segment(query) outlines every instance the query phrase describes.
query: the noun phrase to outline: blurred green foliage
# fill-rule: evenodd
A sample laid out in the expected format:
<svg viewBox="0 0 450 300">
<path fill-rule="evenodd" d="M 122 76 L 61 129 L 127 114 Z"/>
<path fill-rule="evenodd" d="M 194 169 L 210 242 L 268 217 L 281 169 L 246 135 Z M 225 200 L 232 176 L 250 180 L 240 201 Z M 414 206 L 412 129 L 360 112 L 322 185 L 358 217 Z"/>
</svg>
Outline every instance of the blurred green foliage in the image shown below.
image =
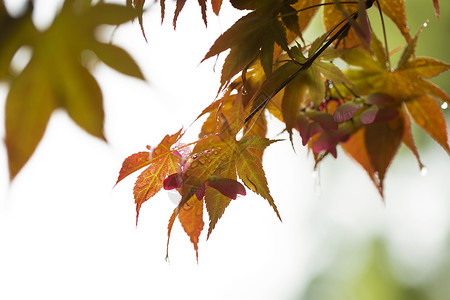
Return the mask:
<svg viewBox="0 0 450 300">
<path fill-rule="evenodd" d="M 442 264 L 435 267 L 430 274 L 418 282 L 413 283 L 411 279 L 400 276 L 394 270 L 399 264 L 393 258 L 386 249 L 386 242 L 381 239 L 375 239 L 366 251 L 361 251 L 357 254 L 348 252 L 339 253 L 334 261 L 311 280 L 304 293 L 299 299 L 310 300 L 422 300 L 450 300 L 450 242 L 447 246 L 446 256 L 441 259 Z"/>
</svg>

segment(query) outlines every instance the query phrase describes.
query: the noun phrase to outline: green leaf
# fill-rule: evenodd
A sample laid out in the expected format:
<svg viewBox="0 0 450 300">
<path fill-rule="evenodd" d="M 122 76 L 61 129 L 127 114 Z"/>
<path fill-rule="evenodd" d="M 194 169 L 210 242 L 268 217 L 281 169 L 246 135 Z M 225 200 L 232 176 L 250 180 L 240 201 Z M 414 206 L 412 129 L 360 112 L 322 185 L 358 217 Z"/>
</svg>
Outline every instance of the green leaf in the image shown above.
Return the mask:
<svg viewBox="0 0 450 300">
<path fill-rule="evenodd" d="M 271 73 L 273 56 L 273 45 L 276 41 L 283 49 L 287 50 L 287 44 L 286 33 L 284 27 L 280 21 L 276 19 L 268 18 L 256 12 L 251 12 L 240 19 L 218 38 L 204 57 L 202 61 L 219 54 L 228 49 L 232 49 L 226 60 L 222 71 L 221 88 L 225 85 L 229 83 L 232 77 L 249 65 L 259 54 L 265 71 L 267 75 Z"/>
<path fill-rule="evenodd" d="M 298 113 L 302 105 L 305 106 L 305 97 L 308 91 L 307 80 L 307 75 L 304 73 L 298 76 L 289 84 L 285 88 L 282 100 L 282 109 L 283 119 L 285 123 L 291 142 L 292 142 L 292 137 L 293 131 L 291 130 L 295 127 Z"/>
<path fill-rule="evenodd" d="M 121 73 L 140 79 L 145 80 L 140 68 L 132 57 L 126 51 L 121 48 L 111 44 L 99 43 L 95 43 L 92 48 L 92 49 L 98 57 L 101 60 L 110 67 Z"/>
<path fill-rule="evenodd" d="M 374 170 L 374 177 L 378 183 L 377 183 L 382 194 L 384 180 L 386 172 L 399 147 L 403 137 L 403 131 L 404 127 L 403 122 L 403 117 L 401 116 L 389 122 L 374 123 L 367 126 L 365 134 L 365 142 L 370 160 Z"/>
<path fill-rule="evenodd" d="M 10 76 L 10 63 L 16 53 L 20 47 L 32 44 L 35 37 L 39 35 L 38 31 L 35 28 L 31 19 L 31 9 L 22 16 L 17 18 L 13 18 L 6 14 L 6 11 L 0 13 L 0 24 L 1 28 L 0 33 L 0 81 Z"/>
<path fill-rule="evenodd" d="M 314 65 L 321 74 L 326 78 L 336 84 L 345 84 L 351 87 L 354 87 L 352 83 L 344 74 L 338 67 L 331 63 L 323 62 L 319 61 L 314 63 Z"/>
<path fill-rule="evenodd" d="M 243 181 L 246 186 L 254 192 L 260 195 L 267 200 L 274 210 L 279 219 L 281 220 L 281 218 L 278 211 L 270 192 L 263 168 L 261 158 L 255 154 L 251 152 L 248 145 L 243 142 L 238 142 L 239 150 L 236 154 L 236 161 L 237 171 L 239 178 Z"/>
<path fill-rule="evenodd" d="M 142 74 L 133 59 L 121 48 L 99 42 L 96 37 L 97 27 L 101 25 L 118 25 L 131 20 L 135 17 L 134 10 L 129 7 L 100 2 L 92 6 L 91 1 L 73 0 L 66 1 L 49 29 L 44 32 L 38 32 L 32 24 L 31 11 L 16 20 L 6 16 L 0 35 L 0 81 L 8 76 L 10 62 L 17 50 L 24 45 L 29 46 L 32 51 L 31 59 L 22 73 L 11 78 L 11 88 L 8 94 L 9 103 L 6 111 L 7 129 L 6 136 L 11 178 L 15 176 L 32 154 L 42 136 L 49 118 L 54 109 L 59 108 L 66 110 L 72 120 L 87 132 L 104 140 L 103 127 L 104 115 L 102 94 L 98 83 L 81 62 L 81 53 L 86 50 L 92 50 L 109 65 L 121 72 L 142 79 Z M 4 12 L 0 12 L 0 16 L 3 20 Z M 23 124 L 18 126 L 19 119 Z M 86 61 L 87 66 L 92 62 Z M 15 100 L 18 96 L 21 100 Z M 96 58 L 92 55 L 91 60 Z M 19 141 L 20 136 L 23 140 Z"/>
<path fill-rule="evenodd" d="M 100 87 L 95 79 L 82 65 L 73 64 L 66 62 L 65 74 L 61 77 L 63 90 L 65 97 L 61 99 L 60 105 L 67 110 L 67 112 L 72 119 L 76 123 L 87 132 L 92 135 L 105 140 L 103 132 L 104 111 L 103 110 L 103 98 Z"/>
<path fill-rule="evenodd" d="M 11 181 L 15 177 L 32 155 L 44 133 L 49 119 L 52 112 L 56 107 L 56 96 L 51 88 L 51 84 L 46 77 L 41 77 L 36 66 L 37 62 L 31 62 L 13 83 L 7 97 L 5 112 L 5 125 L 6 133 L 5 142 L 8 154 L 9 169 Z"/>
<path fill-rule="evenodd" d="M 208 239 L 212 231 L 220 218 L 231 201 L 231 199 L 225 196 L 217 190 L 213 188 L 206 186 L 205 197 L 206 208 L 208 212 L 210 222 L 208 231 L 207 238 Z M 237 180 L 236 169 L 236 164 L 231 160 L 220 165 L 214 173 L 214 175 L 227 178 Z"/>
<path fill-rule="evenodd" d="M 201 139 L 194 148 L 191 155 L 191 161 L 183 175 L 183 184 L 181 190 L 182 198 L 177 209 L 181 209 L 184 205 L 208 179 L 222 162 L 227 160 L 232 154 L 234 150 L 233 145 L 236 142 L 228 140 L 224 140 L 218 135 L 213 134 Z"/>
</svg>

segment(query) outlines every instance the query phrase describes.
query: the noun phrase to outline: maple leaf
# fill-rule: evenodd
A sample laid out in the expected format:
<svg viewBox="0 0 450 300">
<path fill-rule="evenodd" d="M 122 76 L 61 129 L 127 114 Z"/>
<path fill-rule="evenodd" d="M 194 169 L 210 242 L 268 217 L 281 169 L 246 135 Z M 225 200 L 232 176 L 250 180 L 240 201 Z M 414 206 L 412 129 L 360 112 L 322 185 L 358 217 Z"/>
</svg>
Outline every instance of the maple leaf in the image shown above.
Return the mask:
<svg viewBox="0 0 450 300">
<path fill-rule="evenodd" d="M 361 49 L 352 49 L 345 53 L 342 58 L 347 62 L 356 66 L 365 67 L 360 69 L 351 69 L 345 72 L 362 94 L 370 94 L 366 101 L 369 108 L 363 108 L 359 116 L 360 122 L 367 127 L 359 130 L 363 133 L 353 135 L 343 146 L 344 150 L 360 164 L 367 172 L 377 187 L 381 195 L 383 195 L 383 181 L 388 167 L 402 141 L 411 149 L 418 161 L 421 168 L 422 166 L 413 138 L 410 132 L 410 122 L 402 107 L 402 102 L 413 120 L 445 149 L 450 155 L 445 119 L 439 106 L 434 97 L 446 102 L 450 102 L 450 97 L 438 87 L 424 79 L 433 77 L 449 69 L 450 65 L 431 58 L 413 56 L 421 28 L 404 50 L 396 69 L 392 70 L 386 68 L 388 61 L 387 57 L 372 55 Z M 384 49 L 377 52 L 383 53 Z"/>
<path fill-rule="evenodd" d="M 260 195 L 269 202 L 279 219 L 282 220 L 269 190 L 268 185 L 262 165 L 262 161 L 260 157 L 253 153 L 251 149 L 259 150 L 264 149 L 271 143 L 274 142 L 264 138 L 254 136 L 252 137 L 243 137 L 238 143 L 239 150 L 236 154 L 236 164 L 239 177 L 249 189 Z"/>
<path fill-rule="evenodd" d="M 188 234 L 196 252 L 196 257 L 198 262 L 198 247 L 199 237 L 203 228 L 204 224 L 203 219 L 203 199 L 199 200 L 194 195 L 186 203 L 180 211 L 179 209 L 178 218 L 185 232 Z"/>
<path fill-rule="evenodd" d="M 211 0 L 213 12 L 217 15 L 219 15 L 220 9 L 222 4 L 222 0 Z"/>
<path fill-rule="evenodd" d="M 255 110 L 283 89 L 284 90 L 281 102 L 281 109 L 283 120 L 286 124 L 286 128 L 292 141 L 292 130 L 296 124 L 297 114 L 299 110 L 311 106 L 317 107 L 324 101 L 326 89 L 325 84 L 325 78 L 334 83 L 344 83 L 349 86 L 353 86 L 341 70 L 329 61 L 339 57 L 344 52 L 331 49 L 316 53 L 323 43 L 325 38 L 321 37 L 312 43 L 309 50 L 308 59 L 304 56 L 300 47 L 295 46 L 290 49 L 290 54 L 293 59 L 286 62 L 274 71 L 270 77 L 262 84 L 260 88 L 254 95 L 252 100 L 253 104 L 253 110 Z"/>
<path fill-rule="evenodd" d="M 205 198 L 206 208 L 208 212 L 210 222 L 208 231 L 207 238 L 208 239 L 211 233 L 219 219 L 220 219 L 231 200 L 232 199 L 221 193 L 216 189 L 206 187 Z M 236 165 L 233 160 L 223 163 L 218 167 L 214 173 L 215 175 L 235 180 L 237 179 L 236 170 Z"/>
<path fill-rule="evenodd" d="M 175 151 L 170 148 L 182 137 L 181 130 L 172 135 L 166 135 L 163 139 L 153 151 L 151 160 L 148 167 L 138 176 L 133 190 L 136 207 L 136 224 L 138 220 L 140 208 L 143 203 L 152 197 L 163 188 L 163 183 L 167 175 L 179 172 L 179 167 L 180 157 L 173 152 Z M 136 160 L 141 166 L 140 160 Z"/>
<path fill-rule="evenodd" d="M 183 174 L 182 182 L 183 182 L 181 189 L 182 198 L 178 206 L 180 210 L 186 202 L 197 192 L 197 190 L 203 187 L 205 183 L 215 171 L 222 161 L 226 160 L 233 151 L 233 143 L 228 140 L 224 140 L 217 134 L 212 134 L 198 141 L 193 150 L 189 164 Z"/>
<path fill-rule="evenodd" d="M 145 0 L 127 0 L 127 7 L 134 7 L 135 10 L 137 15 L 139 24 L 141 29 L 141 31 L 146 42 L 148 42 L 146 37 L 143 25 L 143 7 L 145 3 Z"/>
<path fill-rule="evenodd" d="M 268 17 L 256 10 L 246 15 L 240 19 L 218 38 L 204 57 L 202 61 L 219 54 L 230 48 L 230 52 L 225 60 L 222 70 L 221 83 L 220 89 L 228 84 L 234 75 L 246 68 L 249 64 L 259 56 L 262 65 L 266 74 L 270 74 L 272 70 L 274 47 L 274 43 L 280 45 L 284 50 L 288 50 L 285 29 L 281 21 L 276 18 Z"/>
<path fill-rule="evenodd" d="M 174 14 L 173 23 L 174 29 L 176 29 L 177 22 L 179 15 L 183 9 L 185 4 L 187 0 L 176 0 L 176 6 Z M 198 0 L 198 2 L 201 8 L 202 18 L 206 27 L 207 23 L 206 10 L 207 9 L 206 4 L 206 0 Z M 213 8 L 214 13 L 218 14 L 221 6 L 222 0 L 211 0 Z M 164 20 L 165 14 L 165 0 L 160 0 L 161 14 L 161 24 Z"/>
<path fill-rule="evenodd" d="M 433 97 L 426 95 L 424 95 L 405 102 L 406 107 L 409 114 L 416 124 L 418 125 L 442 146 L 445 151 L 450 155 L 450 148 L 448 142 L 448 137 L 445 117 L 439 105 Z"/>
<path fill-rule="evenodd" d="M 409 28 L 406 22 L 406 17 L 404 0 L 398 0 L 394 1 L 390 0 L 380 0 L 376 1 L 369 1 L 380 8 L 382 12 L 392 20 L 408 43 L 411 39 Z M 341 25 L 336 28 L 336 24 L 340 24 L 345 19 L 362 9 L 358 9 L 358 3 L 362 3 L 362 0 L 354 3 L 342 3 L 338 5 L 325 5 L 323 12 L 323 20 L 326 30 L 329 31 L 335 29 L 339 29 Z M 342 39 L 341 47 L 352 48 L 361 44 L 361 34 L 358 34 L 353 27 L 348 33 L 346 37 Z M 363 25 L 366 27 L 366 33 L 368 29 L 367 25 Z M 338 1 L 334 0 L 333 3 L 339 3 Z"/>
<path fill-rule="evenodd" d="M 118 180 L 117 178 L 116 184 L 120 182 L 122 180 L 129 175 L 142 168 L 150 164 L 151 160 L 150 159 L 150 154 L 152 154 L 148 151 L 144 151 L 133 154 L 125 159 L 120 170 Z"/>
<path fill-rule="evenodd" d="M 433 0 L 433 3 L 436 15 L 438 20 L 439 20 L 440 16 L 439 1 L 437 0 Z"/>
<path fill-rule="evenodd" d="M 362 128 L 356 133 L 351 136 L 347 141 L 341 144 L 346 153 L 363 167 L 375 185 L 379 193 L 383 198 L 383 183 L 387 169 L 396 153 L 402 140 L 404 127 L 403 122 L 403 116 L 400 116 L 394 120 L 389 122 L 374 123 Z"/>
<path fill-rule="evenodd" d="M 362 94 L 368 94 L 381 93 L 388 94 L 399 102 L 415 98 L 424 95 L 432 95 L 439 99 L 446 102 L 450 102 L 450 98 L 445 92 L 435 85 L 426 80 L 436 76 L 450 68 L 450 65 L 432 58 L 420 57 L 416 57 L 412 58 L 420 31 L 411 41 L 405 49 L 396 69 L 392 70 L 386 69 L 387 61 L 378 61 L 379 58 L 368 55 L 360 55 L 362 49 L 353 49 L 346 52 L 342 57 L 347 63 L 356 66 L 365 67 L 361 69 L 351 69 L 345 72 L 347 76 L 359 89 Z"/>
<path fill-rule="evenodd" d="M 265 148 L 273 142 L 275 142 L 252 135 L 244 138 L 237 142 L 234 137 L 242 127 L 244 115 L 242 108 L 242 94 L 232 95 L 227 94 L 206 108 L 199 116 L 209 113 L 217 123 L 213 129 L 201 128 L 209 133 L 201 134 L 202 138 L 197 142 L 182 171 L 168 176 L 163 183 L 165 189 L 179 189 L 182 198 L 176 210 L 180 212 L 195 194 L 198 200 L 204 199 L 210 220 L 208 238 L 221 216 L 232 199 L 236 199 L 237 195 L 246 195 L 245 189 L 237 180 L 237 165 L 238 157 L 244 148 L 250 151 L 248 155 L 244 154 L 244 159 L 249 167 L 241 168 L 241 176 L 246 176 L 244 182 L 248 187 L 248 179 L 258 183 L 250 188 L 260 194 L 267 199 L 277 213 L 275 204 L 267 188 L 263 187 L 265 180 L 261 162 L 262 154 Z M 250 168 L 259 168 L 254 170 L 255 175 L 248 172 Z"/>
<path fill-rule="evenodd" d="M 403 142 L 413 153 L 418 163 L 420 171 L 421 170 L 425 167 L 421 160 L 414 139 L 412 135 L 411 124 L 409 116 L 406 114 L 404 114 L 404 127 L 403 134 L 404 132 L 403 138 Z"/>
<path fill-rule="evenodd" d="M 43 135 L 50 116 L 55 109 L 60 108 L 65 109 L 73 121 L 90 134 L 104 140 L 103 127 L 104 115 L 102 93 L 96 80 L 81 62 L 80 55 L 85 50 L 91 50 L 100 59 L 115 70 L 140 79 L 144 78 L 138 66 L 128 53 L 116 46 L 99 42 L 95 37 L 95 29 L 102 24 L 117 25 L 134 19 L 133 11 L 124 6 L 101 3 L 84 6 L 79 10 L 76 0 L 65 2 L 61 10 L 48 30 L 41 33 L 34 28 L 31 21 L 31 10 L 18 20 L 10 20 L 8 27 L 11 31 L 7 30 L 2 38 L 0 75 L 5 75 L 4 66 L 8 67 L 13 56 L 21 45 L 28 45 L 34 50 L 31 59 L 22 72 L 11 79 L 11 87 L 7 95 L 5 124 L 6 130 L 5 142 L 8 152 L 10 176 L 12 180 L 32 155 Z M 3 50 L 6 55 L 3 61 Z"/>
<path fill-rule="evenodd" d="M 204 226 L 203 204 L 209 216 L 208 238 L 233 199 L 246 194 L 245 186 L 266 199 L 281 220 L 279 212 L 270 193 L 262 162 L 264 150 L 276 140 L 267 139 L 267 121 L 263 112 L 265 108 L 285 124 L 292 144 L 293 129 L 298 129 L 303 144 L 313 151 L 316 166 L 330 153 L 336 158 L 338 145 L 364 168 L 383 198 L 384 177 L 402 142 L 414 153 L 421 169 L 423 167 L 411 130 L 411 120 L 418 124 L 450 154 L 445 120 L 436 98 L 450 103 L 450 98 L 443 90 L 426 80 L 450 69 L 450 65 L 434 59 L 414 56 L 419 33 L 412 39 L 407 28 L 404 1 L 370 0 L 346 1 L 296 0 L 229 0 L 234 8 L 252 11 L 240 19 L 216 40 L 202 61 L 229 50 L 222 71 L 220 91 L 225 93 L 204 109 L 197 119 L 206 117 L 192 151 L 183 152 L 184 146 L 172 146 L 181 133 L 166 137 L 170 142 L 163 140 L 155 150 L 164 145 L 164 155 L 155 157 L 148 152 L 135 153 L 125 160 L 117 182 L 139 169 L 146 167 L 136 182 L 135 195 L 138 213 L 141 204 L 161 189 L 176 189 L 181 195 L 181 200 L 170 217 L 168 227 L 167 256 L 171 231 L 177 217 L 192 243 L 196 252 L 197 262 L 199 237 Z M 394 22 L 408 43 L 403 52 L 396 68 L 391 68 L 389 53 L 377 37 L 372 34 L 366 10 L 374 5 Z M 301 39 L 304 30 L 320 5 L 324 5 L 324 21 L 328 31 L 308 45 Z M 340 57 L 352 67 L 343 72 L 332 62 Z M 173 26 L 185 4 L 186 0 L 177 0 Z M 210 0 L 214 13 L 218 15 L 222 0 Z M 206 24 L 206 0 L 199 0 L 203 18 Z M 299 37 L 304 45 L 287 47 Z M 438 0 L 433 2 L 439 19 Z M 164 0 L 161 0 L 161 11 L 164 18 Z M 159 167 L 169 165 L 163 172 Z M 161 162 L 162 156 L 170 159 Z"/>
</svg>

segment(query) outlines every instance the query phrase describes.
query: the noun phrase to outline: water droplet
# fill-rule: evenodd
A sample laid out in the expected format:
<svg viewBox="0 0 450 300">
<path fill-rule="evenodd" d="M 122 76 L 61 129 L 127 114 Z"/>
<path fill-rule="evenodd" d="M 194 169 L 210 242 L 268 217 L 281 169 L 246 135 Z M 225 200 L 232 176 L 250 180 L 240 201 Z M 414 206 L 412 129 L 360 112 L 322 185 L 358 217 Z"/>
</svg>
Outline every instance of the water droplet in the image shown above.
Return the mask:
<svg viewBox="0 0 450 300">
<path fill-rule="evenodd" d="M 448 108 L 448 104 L 449 103 L 445 102 L 443 104 L 442 102 L 441 108 L 444 110 Z"/>
<path fill-rule="evenodd" d="M 423 22 L 423 27 L 427 27 L 428 25 L 428 21 L 424 23 Z"/>
<path fill-rule="evenodd" d="M 196 160 L 197 161 L 193 161 L 190 166 L 192 168 L 194 168 L 198 166 L 198 161 Z"/>
<path fill-rule="evenodd" d="M 318 168 L 316 168 L 312 173 L 311 175 L 314 179 L 314 191 L 316 195 L 321 196 L 321 186 L 320 177 L 320 173 Z"/>
<path fill-rule="evenodd" d="M 425 177 L 426 176 L 427 176 L 428 171 L 426 167 L 422 167 L 420 171 L 421 176 Z"/>
</svg>

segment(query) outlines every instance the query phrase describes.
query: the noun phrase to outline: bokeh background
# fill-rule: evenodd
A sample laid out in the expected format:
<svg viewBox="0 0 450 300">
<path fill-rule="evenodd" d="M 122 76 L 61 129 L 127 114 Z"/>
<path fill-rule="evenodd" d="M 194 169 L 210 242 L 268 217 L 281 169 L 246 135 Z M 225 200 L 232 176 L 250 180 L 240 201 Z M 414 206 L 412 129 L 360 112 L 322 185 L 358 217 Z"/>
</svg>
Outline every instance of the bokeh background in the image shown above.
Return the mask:
<svg viewBox="0 0 450 300">
<path fill-rule="evenodd" d="M 136 176 L 128 178 L 113 189 L 123 159 L 131 154 L 158 143 L 165 134 L 175 132 L 182 126 L 188 129 L 186 140 L 196 137 L 198 124 L 191 124 L 204 107 L 213 100 L 219 87 L 220 65 L 225 56 L 199 63 L 217 37 L 241 16 L 226 0 L 218 18 L 209 9 L 207 30 L 201 19 L 197 1 L 188 1 L 179 18 L 176 32 L 170 23 L 175 3 L 167 0 L 166 21 L 161 26 L 159 5 L 149 0 L 144 20 L 148 43 L 143 39 L 137 22 L 116 28 L 103 28 L 98 35 L 126 48 L 140 64 L 148 82 L 142 82 L 122 75 L 101 64 L 95 65 L 95 75 L 101 86 L 105 100 L 105 132 L 108 144 L 87 135 L 60 110 L 53 115 L 43 139 L 31 160 L 11 184 L 8 179 L 6 149 L 0 146 L 0 259 L 0 299 L 328 299 L 387 300 L 420 299 L 441 300 L 450 299 L 450 161 L 448 155 L 418 128 L 413 129 L 426 171 L 421 173 L 410 150 L 401 148 L 386 177 L 384 204 L 363 170 L 340 151 L 337 160 L 328 157 L 317 171 L 313 171 L 313 159 L 299 146 L 294 154 L 288 141 L 273 144 L 266 152 L 264 163 L 271 191 L 283 220 L 281 224 L 265 200 L 252 194 L 232 202 L 208 241 L 201 235 L 198 264 L 192 245 L 177 221 L 172 232 L 169 263 L 165 261 L 167 222 L 175 206 L 169 194 L 162 192 L 144 204 L 136 228 L 132 189 Z M 417 53 L 450 62 L 448 35 L 450 28 L 450 2 L 441 0 L 441 21 L 436 20 L 431 1 L 407 0 L 406 4 L 410 29 L 414 34 L 422 24 L 429 21 L 419 40 Z M 38 28 L 45 30 L 60 7 L 62 0 L 36 0 L 33 18 Z M 403 39 L 388 21 L 389 49 L 405 46 Z M 0 82 L 0 131 L 4 137 L 4 108 L 7 86 Z M 281 124 L 270 118 L 269 138 L 285 138 Z M 450 74 L 445 73 L 433 81 L 450 93 Z M 7 0 L 7 7 L 12 14 L 20 14 L 24 1 Z M 317 18 L 305 38 L 310 41 L 323 30 Z M 30 54 L 23 50 L 16 58 L 12 67 L 21 68 Z M 381 33 L 377 13 L 374 9 L 370 13 L 375 32 Z M 392 60 L 398 59 L 399 50 Z"/>
</svg>

